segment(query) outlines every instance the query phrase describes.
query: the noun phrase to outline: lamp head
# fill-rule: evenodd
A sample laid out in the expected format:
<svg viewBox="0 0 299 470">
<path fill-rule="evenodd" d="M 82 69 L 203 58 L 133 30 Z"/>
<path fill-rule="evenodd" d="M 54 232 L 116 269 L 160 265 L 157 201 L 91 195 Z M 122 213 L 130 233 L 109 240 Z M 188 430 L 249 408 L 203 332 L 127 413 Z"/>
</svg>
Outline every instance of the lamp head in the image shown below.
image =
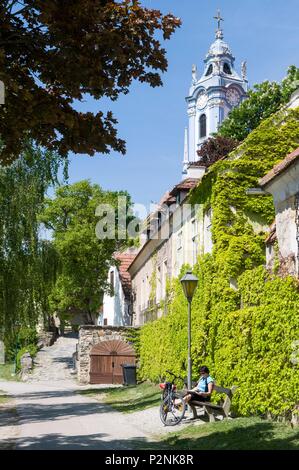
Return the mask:
<svg viewBox="0 0 299 470">
<path fill-rule="evenodd" d="M 198 279 L 197 277 L 193 275 L 191 271 L 187 271 L 185 275 L 181 278 L 180 282 L 181 282 L 184 293 L 188 301 L 191 301 L 192 299 L 198 283 Z"/>
</svg>

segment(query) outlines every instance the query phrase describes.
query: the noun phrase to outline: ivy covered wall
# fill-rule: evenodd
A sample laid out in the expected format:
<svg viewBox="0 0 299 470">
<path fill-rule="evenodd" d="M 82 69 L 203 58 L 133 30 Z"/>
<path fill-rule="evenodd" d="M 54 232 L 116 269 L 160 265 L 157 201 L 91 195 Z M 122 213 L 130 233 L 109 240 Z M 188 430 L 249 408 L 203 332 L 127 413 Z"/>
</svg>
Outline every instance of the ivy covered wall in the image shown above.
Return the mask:
<svg viewBox="0 0 299 470">
<path fill-rule="evenodd" d="M 270 224 L 275 217 L 272 196 L 247 196 L 246 189 L 257 187 L 259 178 L 265 175 L 273 166 L 299 145 L 299 109 L 287 111 L 281 111 L 262 122 L 228 158 L 213 165 L 204 177 L 199 186 L 192 191 L 189 202 L 202 204 L 205 211 L 212 208 L 212 224 L 213 250 L 212 254 L 200 256 L 192 271 L 200 278 L 192 306 L 192 355 L 194 380 L 198 375 L 197 371 L 200 364 L 208 365 L 218 384 L 227 386 L 238 385 L 238 390 L 234 399 L 234 405 L 240 414 L 263 413 L 267 412 L 273 415 L 288 415 L 298 401 L 299 372 L 295 356 L 294 345 L 299 338 L 299 297 L 297 281 L 291 278 L 280 278 L 265 271 L 265 233 L 257 228 Z M 140 374 L 142 378 L 149 378 L 154 381 L 165 375 L 166 368 L 186 376 L 187 342 L 187 305 L 178 279 L 173 279 L 171 288 L 172 293 L 167 316 L 143 327 L 140 333 Z"/>
</svg>

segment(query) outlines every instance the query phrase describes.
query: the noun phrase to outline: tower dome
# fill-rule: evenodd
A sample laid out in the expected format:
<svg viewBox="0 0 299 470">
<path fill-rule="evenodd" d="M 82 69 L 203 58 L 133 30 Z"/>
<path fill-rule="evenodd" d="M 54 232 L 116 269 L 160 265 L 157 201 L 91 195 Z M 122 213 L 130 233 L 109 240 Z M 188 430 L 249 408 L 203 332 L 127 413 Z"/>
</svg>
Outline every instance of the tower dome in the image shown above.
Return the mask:
<svg viewBox="0 0 299 470">
<path fill-rule="evenodd" d="M 246 77 L 246 61 L 242 65 L 241 78 L 235 69 L 234 65 L 235 59 L 229 46 L 223 39 L 223 32 L 221 28 L 221 21 L 223 21 L 218 10 L 218 14 L 215 18 L 218 23 L 215 40 L 211 45 L 204 60 L 204 71 L 199 79 L 197 75 L 197 69 L 194 64 L 192 68 L 192 83 L 187 97 L 189 124 L 187 134 L 185 130 L 185 147 L 183 167 L 183 174 L 186 174 L 188 167 L 195 163 L 199 163 L 197 153 L 204 141 L 216 132 L 221 124 L 233 107 L 238 106 L 247 96 L 248 83 Z"/>
<path fill-rule="evenodd" d="M 211 45 L 207 54 L 206 59 L 209 59 L 216 56 L 220 56 L 227 55 L 233 57 L 229 46 L 223 39 L 223 34 L 221 30 L 217 30 L 216 35 L 216 39 Z"/>
</svg>

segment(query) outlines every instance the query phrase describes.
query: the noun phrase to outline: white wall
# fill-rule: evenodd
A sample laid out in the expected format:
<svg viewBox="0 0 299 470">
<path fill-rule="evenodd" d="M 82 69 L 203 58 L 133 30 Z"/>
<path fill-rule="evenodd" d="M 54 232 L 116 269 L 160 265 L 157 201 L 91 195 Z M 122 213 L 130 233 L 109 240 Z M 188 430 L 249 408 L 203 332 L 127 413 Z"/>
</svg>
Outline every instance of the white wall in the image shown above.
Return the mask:
<svg viewBox="0 0 299 470">
<path fill-rule="evenodd" d="M 265 190 L 273 195 L 276 217 L 276 232 L 278 243 L 279 251 L 282 257 L 286 258 L 290 256 L 294 256 L 296 260 L 296 270 L 298 274 L 298 251 L 297 232 L 296 217 L 298 210 L 298 206 L 296 209 L 296 201 L 295 197 L 299 192 L 299 161 L 295 162 L 280 175 L 279 175 L 265 187 Z"/>
<path fill-rule="evenodd" d="M 100 324 L 103 325 L 105 324 L 105 318 L 107 321 L 107 325 L 114 326 L 123 326 L 130 325 L 130 317 L 128 313 L 129 303 L 125 298 L 119 274 L 117 267 L 113 266 L 109 269 L 108 276 L 108 282 L 110 282 L 110 273 L 113 272 L 114 274 L 114 295 L 111 296 L 107 293 L 104 294 L 103 303 L 103 314 L 101 315 Z"/>
</svg>

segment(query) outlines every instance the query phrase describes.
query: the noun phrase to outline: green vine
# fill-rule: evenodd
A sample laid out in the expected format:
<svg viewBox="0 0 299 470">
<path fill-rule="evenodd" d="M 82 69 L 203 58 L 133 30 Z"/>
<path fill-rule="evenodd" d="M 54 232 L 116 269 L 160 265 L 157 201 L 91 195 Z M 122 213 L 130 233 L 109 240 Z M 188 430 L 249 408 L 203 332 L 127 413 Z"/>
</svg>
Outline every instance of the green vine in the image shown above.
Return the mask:
<svg viewBox="0 0 299 470">
<path fill-rule="evenodd" d="M 265 271 L 265 227 L 272 223 L 275 215 L 272 196 L 249 196 L 246 190 L 258 186 L 258 181 L 279 161 L 299 145 L 299 109 L 287 111 L 281 111 L 262 122 L 228 158 L 213 164 L 200 183 L 191 193 L 189 203 L 203 205 L 203 210 L 212 209 L 212 228 L 213 250 L 212 254 L 201 254 L 193 270 L 200 280 L 192 303 L 192 344 L 193 376 L 197 378 L 199 365 L 204 363 L 209 366 L 218 384 L 226 386 L 237 385 L 238 390 L 234 398 L 234 405 L 239 414 L 264 413 L 288 416 L 298 400 L 297 393 L 299 381 L 298 367 L 291 362 L 292 344 L 299 339 L 299 298 L 297 281 L 289 277 L 283 279 Z M 168 315 L 142 328 L 140 334 L 140 376 L 156 381 L 169 369 L 178 374 L 186 374 L 187 362 L 187 304 L 178 280 L 186 269 L 185 265 L 178 279 L 172 279 L 172 299 L 168 305 Z"/>
</svg>

